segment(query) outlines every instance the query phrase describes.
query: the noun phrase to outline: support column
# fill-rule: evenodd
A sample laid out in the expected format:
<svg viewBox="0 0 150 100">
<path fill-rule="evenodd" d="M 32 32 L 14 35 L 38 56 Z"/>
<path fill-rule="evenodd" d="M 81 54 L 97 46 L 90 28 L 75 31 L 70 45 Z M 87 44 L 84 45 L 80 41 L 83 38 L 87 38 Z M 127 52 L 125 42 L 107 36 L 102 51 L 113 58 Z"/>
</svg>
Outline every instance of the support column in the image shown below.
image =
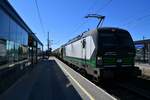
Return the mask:
<svg viewBox="0 0 150 100">
<path fill-rule="evenodd" d="M 150 43 L 148 43 L 148 62 L 150 65 Z"/>
</svg>

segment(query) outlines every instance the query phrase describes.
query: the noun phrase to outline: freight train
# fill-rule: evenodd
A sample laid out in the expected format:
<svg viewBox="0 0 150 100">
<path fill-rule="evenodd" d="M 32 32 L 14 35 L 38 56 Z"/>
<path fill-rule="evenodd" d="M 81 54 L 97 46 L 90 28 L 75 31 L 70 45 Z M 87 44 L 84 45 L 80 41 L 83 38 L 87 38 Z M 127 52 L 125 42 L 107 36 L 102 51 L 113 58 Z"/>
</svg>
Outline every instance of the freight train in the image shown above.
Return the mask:
<svg viewBox="0 0 150 100">
<path fill-rule="evenodd" d="M 124 75 L 129 76 L 136 76 L 141 75 L 141 71 L 136 67 L 134 66 L 135 48 L 134 43 L 131 37 L 129 32 L 123 29 L 111 27 L 103 27 L 92 30 L 85 32 L 78 36 L 70 40 L 59 48 L 53 51 L 54 54 L 66 62 L 75 66 L 80 70 L 85 73 L 93 76 L 96 80 L 108 78 L 112 78 L 118 76 Z"/>
</svg>

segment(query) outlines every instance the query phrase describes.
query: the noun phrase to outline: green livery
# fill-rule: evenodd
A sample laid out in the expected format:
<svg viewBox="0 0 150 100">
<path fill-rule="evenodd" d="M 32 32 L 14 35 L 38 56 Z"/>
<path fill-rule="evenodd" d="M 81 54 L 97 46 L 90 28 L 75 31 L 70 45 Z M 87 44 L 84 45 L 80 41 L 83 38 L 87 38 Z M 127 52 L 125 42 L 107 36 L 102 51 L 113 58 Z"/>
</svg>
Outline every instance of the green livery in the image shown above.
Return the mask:
<svg viewBox="0 0 150 100">
<path fill-rule="evenodd" d="M 128 31 L 122 29 L 109 27 L 107 28 L 100 28 L 86 32 L 85 32 L 69 41 L 65 44 L 63 45 L 59 48 L 54 51 L 54 54 L 56 54 L 63 60 L 78 67 L 78 69 L 84 70 L 86 73 L 92 75 L 94 78 L 99 79 L 104 78 L 113 77 L 117 74 L 118 76 L 118 73 L 123 74 L 134 75 L 136 76 L 141 74 L 141 72 L 138 68 L 134 66 L 135 48 L 134 43 Z"/>
</svg>

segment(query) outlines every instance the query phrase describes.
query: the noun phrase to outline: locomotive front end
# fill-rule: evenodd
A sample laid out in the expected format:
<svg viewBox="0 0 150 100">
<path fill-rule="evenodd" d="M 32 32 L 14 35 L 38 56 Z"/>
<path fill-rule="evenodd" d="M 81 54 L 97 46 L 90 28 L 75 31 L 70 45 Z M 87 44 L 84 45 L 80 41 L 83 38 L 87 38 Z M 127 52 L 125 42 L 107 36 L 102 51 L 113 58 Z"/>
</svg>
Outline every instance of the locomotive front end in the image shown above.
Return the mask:
<svg viewBox="0 0 150 100">
<path fill-rule="evenodd" d="M 108 77 L 133 76 L 137 76 L 141 74 L 141 72 L 138 68 L 134 66 L 135 48 L 134 43 L 129 33 L 125 30 L 114 28 L 107 28 L 105 29 L 99 29 L 98 38 L 98 44 L 97 61 L 97 67 L 101 68 L 100 69 L 100 77 Z"/>
</svg>

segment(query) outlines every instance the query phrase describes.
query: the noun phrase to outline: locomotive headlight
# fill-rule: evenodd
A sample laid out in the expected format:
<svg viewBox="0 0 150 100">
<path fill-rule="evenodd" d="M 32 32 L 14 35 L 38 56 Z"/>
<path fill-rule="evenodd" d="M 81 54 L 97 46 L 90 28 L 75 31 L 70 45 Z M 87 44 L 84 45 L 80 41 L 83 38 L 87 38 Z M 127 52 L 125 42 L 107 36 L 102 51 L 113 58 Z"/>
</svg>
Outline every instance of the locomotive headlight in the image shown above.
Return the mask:
<svg viewBox="0 0 150 100">
<path fill-rule="evenodd" d="M 122 63 L 122 59 L 117 59 L 117 63 Z"/>
<path fill-rule="evenodd" d="M 100 60 L 102 60 L 102 57 L 97 57 L 98 62 Z"/>
<path fill-rule="evenodd" d="M 102 57 L 97 57 L 97 63 L 98 65 L 102 65 Z"/>
</svg>

